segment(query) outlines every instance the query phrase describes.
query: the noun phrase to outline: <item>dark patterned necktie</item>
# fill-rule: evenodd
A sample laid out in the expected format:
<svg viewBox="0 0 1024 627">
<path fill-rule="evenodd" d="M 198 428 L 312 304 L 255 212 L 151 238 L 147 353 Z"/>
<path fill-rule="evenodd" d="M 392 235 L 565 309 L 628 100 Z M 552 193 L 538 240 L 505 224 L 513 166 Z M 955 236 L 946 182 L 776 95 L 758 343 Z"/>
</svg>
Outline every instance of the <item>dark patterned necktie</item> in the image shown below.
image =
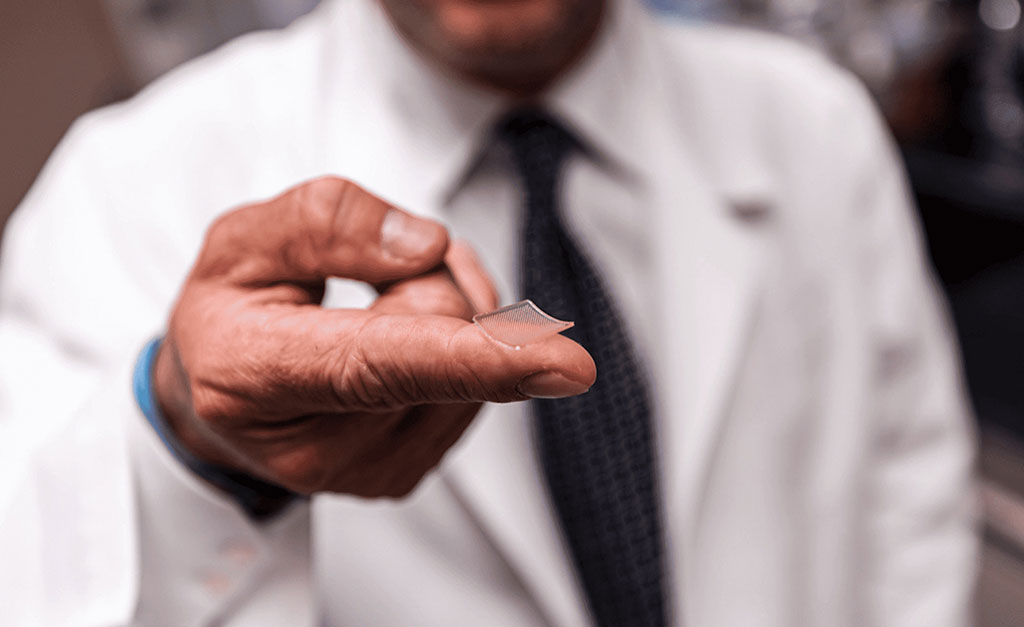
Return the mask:
<svg viewBox="0 0 1024 627">
<path fill-rule="evenodd" d="M 664 625 L 660 525 L 658 513 L 650 405 L 645 379 L 623 324 L 594 267 L 566 229 L 558 210 L 559 176 L 563 161 L 576 146 L 571 134 L 541 111 L 515 111 L 497 126 L 498 136 L 508 147 L 525 193 L 526 214 L 522 233 L 521 292 L 555 317 L 576 322 L 567 334 L 588 349 L 596 361 L 598 378 L 590 393 L 574 398 L 532 401 L 539 454 L 545 477 L 577 570 L 597 624 L 602 627 L 652 627 Z"/>
</svg>

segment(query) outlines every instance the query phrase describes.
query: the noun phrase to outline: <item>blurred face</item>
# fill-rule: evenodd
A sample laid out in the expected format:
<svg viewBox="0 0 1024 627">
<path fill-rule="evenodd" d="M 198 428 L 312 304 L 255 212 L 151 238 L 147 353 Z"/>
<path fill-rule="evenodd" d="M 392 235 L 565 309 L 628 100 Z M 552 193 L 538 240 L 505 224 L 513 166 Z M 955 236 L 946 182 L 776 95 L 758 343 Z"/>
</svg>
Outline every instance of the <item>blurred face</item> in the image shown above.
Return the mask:
<svg viewBox="0 0 1024 627">
<path fill-rule="evenodd" d="M 607 0 L 379 0 L 395 26 L 409 42 L 428 58 L 466 77 L 504 91 L 521 94 L 530 94 L 540 90 L 555 78 L 584 52 L 597 30 Z"/>
</svg>

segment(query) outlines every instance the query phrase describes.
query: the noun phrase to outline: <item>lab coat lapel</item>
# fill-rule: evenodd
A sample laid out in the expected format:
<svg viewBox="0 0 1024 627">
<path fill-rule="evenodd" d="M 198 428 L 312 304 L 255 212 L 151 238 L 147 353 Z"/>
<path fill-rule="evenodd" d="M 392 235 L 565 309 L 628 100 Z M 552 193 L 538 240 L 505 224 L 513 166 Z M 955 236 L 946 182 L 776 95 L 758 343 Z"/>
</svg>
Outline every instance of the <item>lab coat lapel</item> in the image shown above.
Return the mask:
<svg viewBox="0 0 1024 627">
<path fill-rule="evenodd" d="M 756 309 L 765 225 L 769 207 L 756 195 L 732 194 L 717 173 L 709 171 L 693 146 L 664 129 L 660 137 L 649 137 L 650 155 L 660 155 L 659 163 L 650 165 L 653 181 L 675 180 L 672 196 L 658 191 L 652 199 L 654 250 L 662 300 L 659 339 L 652 361 L 655 382 L 663 503 L 670 570 L 677 617 L 686 603 L 688 557 L 696 550 L 695 533 L 703 495 L 727 408 L 732 386 Z M 746 175 L 737 170 L 740 181 Z"/>
<path fill-rule="evenodd" d="M 577 584 L 569 556 L 551 509 L 531 438 L 529 413 L 525 404 L 487 406 L 459 449 L 453 452 L 441 474 L 459 499 L 478 522 L 536 602 L 549 624 L 558 627 L 582 627 L 589 624 L 585 600 Z"/>
<path fill-rule="evenodd" d="M 688 571 L 698 545 L 696 536 L 704 492 L 728 407 L 733 381 L 743 354 L 756 309 L 765 230 L 770 218 L 768 196 L 756 169 L 734 158 L 745 153 L 732 144 L 743 137 L 716 137 L 717 143 L 701 143 L 690 122 L 701 119 L 691 98 L 668 86 L 687 84 L 678 77 L 660 76 L 654 69 L 646 77 L 645 94 L 664 108 L 656 117 L 665 123 L 648 125 L 641 143 L 648 162 L 644 170 L 650 180 L 653 248 L 661 300 L 658 343 L 652 352 L 651 363 L 655 390 L 663 512 L 670 594 L 676 624 L 692 624 L 684 614 L 691 584 L 700 574 Z M 664 54 L 654 43 L 643 50 L 649 57 Z M 661 68 L 653 57 L 643 67 Z"/>
<path fill-rule="evenodd" d="M 660 226 L 654 233 L 664 301 L 660 348 L 657 357 L 659 411 L 665 418 L 661 436 L 665 491 L 669 520 L 692 520 L 699 510 L 701 492 L 716 441 L 734 373 L 742 352 L 756 302 L 759 246 L 755 236 L 746 230 L 704 183 L 690 171 L 675 175 L 691 177 L 689 197 L 661 203 Z"/>
</svg>

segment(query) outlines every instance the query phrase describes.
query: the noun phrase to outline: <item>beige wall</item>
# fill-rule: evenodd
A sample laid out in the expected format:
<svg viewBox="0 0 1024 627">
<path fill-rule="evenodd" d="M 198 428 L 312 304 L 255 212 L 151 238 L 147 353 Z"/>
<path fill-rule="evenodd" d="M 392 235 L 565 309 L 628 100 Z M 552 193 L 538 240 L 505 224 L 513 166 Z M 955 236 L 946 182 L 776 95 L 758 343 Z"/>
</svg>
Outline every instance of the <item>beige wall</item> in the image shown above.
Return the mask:
<svg viewBox="0 0 1024 627">
<path fill-rule="evenodd" d="M 99 0 L 0 0 L 0 226 L 17 205 L 52 149 L 72 121 L 84 111 L 127 95 L 131 89 Z"/>
</svg>

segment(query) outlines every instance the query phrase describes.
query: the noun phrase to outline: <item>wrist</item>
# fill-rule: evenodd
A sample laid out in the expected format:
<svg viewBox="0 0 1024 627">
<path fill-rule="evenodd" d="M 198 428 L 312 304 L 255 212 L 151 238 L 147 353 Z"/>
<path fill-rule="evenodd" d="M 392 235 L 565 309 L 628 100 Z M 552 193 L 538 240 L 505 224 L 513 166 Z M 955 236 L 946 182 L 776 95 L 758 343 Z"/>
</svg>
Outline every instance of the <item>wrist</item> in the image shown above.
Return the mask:
<svg viewBox="0 0 1024 627">
<path fill-rule="evenodd" d="M 164 421 L 164 428 L 168 430 L 171 438 L 191 456 L 205 463 L 230 468 L 236 466 L 226 454 L 204 432 L 193 409 L 187 378 L 177 356 L 173 343 L 165 338 L 159 345 L 153 364 L 151 382 L 154 397 Z"/>
<path fill-rule="evenodd" d="M 280 486 L 264 481 L 242 471 L 208 438 L 201 433 L 202 428 L 192 409 L 185 376 L 174 354 L 173 345 L 166 348 L 161 340 L 154 340 L 145 347 L 136 366 L 133 384 L 136 400 L 145 417 L 171 454 L 198 477 L 232 497 L 253 519 L 262 520 L 270 517 L 281 511 L 300 496 Z"/>
</svg>

